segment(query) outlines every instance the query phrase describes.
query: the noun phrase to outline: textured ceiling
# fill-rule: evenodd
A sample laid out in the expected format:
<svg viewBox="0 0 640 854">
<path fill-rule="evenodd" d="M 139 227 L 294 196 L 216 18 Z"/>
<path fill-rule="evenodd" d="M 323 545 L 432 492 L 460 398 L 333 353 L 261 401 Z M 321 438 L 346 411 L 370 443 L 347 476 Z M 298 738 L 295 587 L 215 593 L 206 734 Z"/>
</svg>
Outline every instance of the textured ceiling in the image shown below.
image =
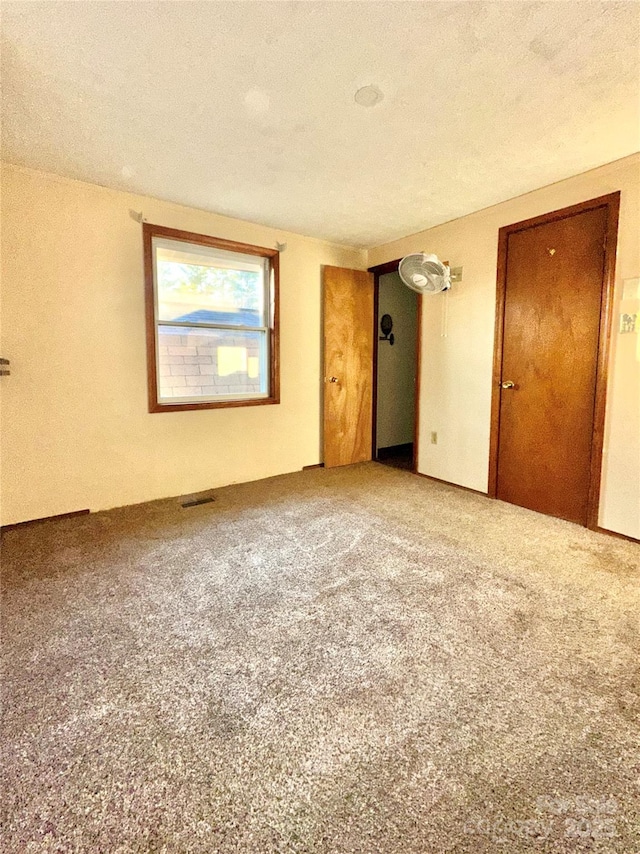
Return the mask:
<svg viewBox="0 0 640 854">
<path fill-rule="evenodd" d="M 635 2 L 368 2 L 364 3 L 206 2 L 4 2 L 2 6 L 3 64 L 3 158 L 8 161 L 344 243 L 371 246 L 459 216 L 640 150 L 640 5 Z M 371 83 L 385 94 L 380 104 L 367 109 L 354 104 L 354 91 Z"/>
</svg>

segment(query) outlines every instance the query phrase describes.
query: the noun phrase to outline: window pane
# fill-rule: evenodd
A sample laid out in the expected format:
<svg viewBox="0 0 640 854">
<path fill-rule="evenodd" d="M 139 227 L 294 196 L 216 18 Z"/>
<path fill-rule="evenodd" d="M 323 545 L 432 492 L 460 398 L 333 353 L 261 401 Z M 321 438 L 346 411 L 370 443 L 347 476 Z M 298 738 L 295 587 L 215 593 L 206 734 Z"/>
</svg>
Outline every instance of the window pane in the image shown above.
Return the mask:
<svg viewBox="0 0 640 854">
<path fill-rule="evenodd" d="M 267 333 L 263 331 L 239 331 L 218 329 L 158 326 L 158 364 L 159 396 L 161 401 L 172 401 L 188 399 L 201 402 L 222 397 L 253 397 L 268 396 L 268 384 Z"/>
<path fill-rule="evenodd" d="M 263 327 L 268 325 L 265 318 L 265 287 L 268 262 L 262 257 L 236 253 L 210 247 L 154 238 L 154 244 L 158 313 L 158 319 L 225 325 Z"/>
</svg>

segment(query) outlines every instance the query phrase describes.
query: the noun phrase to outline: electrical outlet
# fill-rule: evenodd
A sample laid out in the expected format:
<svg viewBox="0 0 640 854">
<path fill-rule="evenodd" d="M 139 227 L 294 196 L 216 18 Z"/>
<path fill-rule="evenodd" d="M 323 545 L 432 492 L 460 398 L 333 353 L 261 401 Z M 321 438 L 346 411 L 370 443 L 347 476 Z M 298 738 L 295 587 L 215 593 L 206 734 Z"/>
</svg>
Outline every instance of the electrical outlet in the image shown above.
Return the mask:
<svg viewBox="0 0 640 854">
<path fill-rule="evenodd" d="M 431 444 L 432 444 L 436 445 L 438 441 L 437 431 L 432 431 L 431 434 Z"/>
</svg>

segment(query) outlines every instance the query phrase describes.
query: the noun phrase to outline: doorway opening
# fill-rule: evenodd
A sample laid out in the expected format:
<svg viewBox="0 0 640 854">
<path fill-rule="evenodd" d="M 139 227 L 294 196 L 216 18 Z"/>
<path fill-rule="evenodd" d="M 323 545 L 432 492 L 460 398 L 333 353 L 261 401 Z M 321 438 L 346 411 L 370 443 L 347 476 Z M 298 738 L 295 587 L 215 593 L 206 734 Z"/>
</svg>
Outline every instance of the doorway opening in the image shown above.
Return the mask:
<svg viewBox="0 0 640 854">
<path fill-rule="evenodd" d="M 383 272 L 376 272 L 375 297 L 373 444 L 373 458 L 386 465 L 411 471 L 415 470 L 417 451 L 415 440 L 416 430 L 416 386 L 418 367 L 419 306 L 421 301 L 419 295 L 403 284 L 397 271 L 397 262 L 393 262 L 396 268 Z"/>
</svg>

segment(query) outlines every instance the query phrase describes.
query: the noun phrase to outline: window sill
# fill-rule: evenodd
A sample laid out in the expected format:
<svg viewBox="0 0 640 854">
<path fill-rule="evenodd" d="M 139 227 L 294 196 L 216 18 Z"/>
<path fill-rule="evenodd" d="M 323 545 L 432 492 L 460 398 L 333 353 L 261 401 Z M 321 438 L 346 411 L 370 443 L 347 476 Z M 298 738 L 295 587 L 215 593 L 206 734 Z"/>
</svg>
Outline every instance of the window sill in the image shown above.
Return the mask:
<svg viewBox="0 0 640 854">
<path fill-rule="evenodd" d="M 149 414 L 158 413 L 180 411 L 200 410 L 230 408 L 266 405 L 275 405 L 280 403 L 280 397 L 267 397 L 265 398 L 243 399 L 235 400 L 211 401 L 200 403 L 158 403 L 154 401 L 149 403 Z"/>
</svg>

